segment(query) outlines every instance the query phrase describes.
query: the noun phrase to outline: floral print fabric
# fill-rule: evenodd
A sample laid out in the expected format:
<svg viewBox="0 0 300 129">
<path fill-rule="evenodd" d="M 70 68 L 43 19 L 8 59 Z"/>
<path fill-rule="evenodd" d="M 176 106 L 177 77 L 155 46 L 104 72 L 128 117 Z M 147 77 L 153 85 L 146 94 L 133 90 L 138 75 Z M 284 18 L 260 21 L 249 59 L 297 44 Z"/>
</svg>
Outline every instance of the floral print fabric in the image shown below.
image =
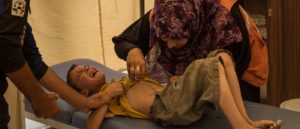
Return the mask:
<svg viewBox="0 0 300 129">
<path fill-rule="evenodd" d="M 182 75 L 185 70 L 190 63 L 197 59 L 206 58 L 209 52 L 218 49 L 223 48 L 234 43 L 239 43 L 242 39 L 242 34 L 238 26 L 228 10 L 220 4 L 219 0 L 155 0 L 153 11 L 153 16 L 150 25 L 150 49 L 158 43 L 160 50 L 160 54 L 155 57 L 150 57 L 154 55 L 148 54 L 146 58 L 147 63 L 151 62 L 151 59 L 155 58 L 155 61 L 165 69 L 159 69 L 163 72 L 167 72 L 172 75 Z M 188 38 L 188 43 L 182 47 L 177 49 L 173 48 L 169 49 L 166 44 L 162 39 L 166 39 L 164 38 L 175 39 Z M 158 70 L 152 69 L 152 71 L 158 71 Z M 152 72 L 151 74 L 156 74 Z"/>
</svg>

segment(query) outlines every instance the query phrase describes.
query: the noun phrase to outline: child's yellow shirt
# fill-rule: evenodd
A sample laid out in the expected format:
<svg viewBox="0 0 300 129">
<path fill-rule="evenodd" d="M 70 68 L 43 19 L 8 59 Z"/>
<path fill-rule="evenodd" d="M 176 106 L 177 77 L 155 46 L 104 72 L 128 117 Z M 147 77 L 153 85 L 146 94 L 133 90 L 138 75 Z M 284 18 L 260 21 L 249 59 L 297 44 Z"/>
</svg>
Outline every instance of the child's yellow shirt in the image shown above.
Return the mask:
<svg viewBox="0 0 300 129">
<path fill-rule="evenodd" d="M 125 96 L 123 95 L 122 95 L 119 97 L 113 98 L 111 102 L 108 110 L 110 111 L 107 113 L 111 113 L 112 115 L 123 116 L 128 116 L 134 118 L 146 119 L 150 119 L 148 116 L 133 109 L 129 104 Z M 126 91 L 137 83 L 138 83 L 138 81 L 129 79 L 128 77 L 124 77 L 119 81 L 113 80 L 109 83 L 105 84 L 100 90 L 100 92 L 104 91 L 111 83 L 120 82 L 124 85 L 124 90 Z M 157 85 L 161 85 L 159 83 L 151 79 L 146 77 L 143 81 L 145 81 L 153 83 Z"/>
</svg>

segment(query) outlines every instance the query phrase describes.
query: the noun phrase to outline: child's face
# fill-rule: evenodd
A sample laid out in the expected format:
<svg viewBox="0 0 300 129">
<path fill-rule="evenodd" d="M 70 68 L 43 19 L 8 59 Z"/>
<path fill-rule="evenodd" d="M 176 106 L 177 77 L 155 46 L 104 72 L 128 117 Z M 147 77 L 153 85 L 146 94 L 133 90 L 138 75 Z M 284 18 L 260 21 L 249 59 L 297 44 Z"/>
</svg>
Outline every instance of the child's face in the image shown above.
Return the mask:
<svg viewBox="0 0 300 129">
<path fill-rule="evenodd" d="M 105 84 L 105 76 L 102 72 L 98 70 L 94 67 L 93 66 L 78 64 L 80 65 L 76 65 L 74 69 L 72 70 L 70 74 L 73 81 L 78 87 L 78 88 L 82 90 L 86 90 L 90 91 L 99 90 L 100 87 Z"/>
</svg>

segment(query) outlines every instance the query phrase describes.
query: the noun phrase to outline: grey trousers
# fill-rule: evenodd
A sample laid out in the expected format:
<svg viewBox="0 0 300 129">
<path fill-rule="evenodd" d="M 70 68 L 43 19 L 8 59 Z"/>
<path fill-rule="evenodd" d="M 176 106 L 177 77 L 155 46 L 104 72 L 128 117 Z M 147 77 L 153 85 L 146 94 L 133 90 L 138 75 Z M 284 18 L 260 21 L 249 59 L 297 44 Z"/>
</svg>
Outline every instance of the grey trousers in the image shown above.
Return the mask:
<svg viewBox="0 0 300 129">
<path fill-rule="evenodd" d="M 163 92 L 157 94 L 155 98 L 153 103 L 152 118 L 157 121 L 161 122 L 164 126 L 187 125 L 192 123 L 200 119 L 202 115 L 205 106 L 209 106 L 217 109 L 219 104 L 220 93 L 219 80 L 219 74 L 218 63 L 223 61 L 221 58 L 216 56 L 218 51 L 215 51 L 209 54 L 208 58 L 196 60 L 190 64 L 182 76 L 179 76 L 176 82 L 167 85 Z"/>
</svg>

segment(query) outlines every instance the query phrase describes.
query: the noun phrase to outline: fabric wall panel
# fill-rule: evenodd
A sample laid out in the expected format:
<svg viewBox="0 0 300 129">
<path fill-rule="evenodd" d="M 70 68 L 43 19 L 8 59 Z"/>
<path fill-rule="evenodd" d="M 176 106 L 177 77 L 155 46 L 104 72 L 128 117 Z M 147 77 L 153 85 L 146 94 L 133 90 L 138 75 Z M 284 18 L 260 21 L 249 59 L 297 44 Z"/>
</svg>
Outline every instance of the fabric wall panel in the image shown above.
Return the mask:
<svg viewBox="0 0 300 129">
<path fill-rule="evenodd" d="M 29 18 L 29 21 L 33 28 L 34 34 L 41 52 L 46 62 L 50 65 L 58 63 L 66 60 L 78 58 L 89 58 L 98 61 L 102 62 L 101 49 L 101 42 L 99 21 L 97 1 L 93 0 L 76 0 L 71 2 L 68 0 L 37 0 L 35 1 L 31 1 L 31 8 L 32 12 Z"/>
<path fill-rule="evenodd" d="M 127 68 L 125 61 L 119 59 L 114 52 L 114 46 L 111 40 L 112 36 L 120 34 L 124 29 L 140 17 L 139 12 L 139 0 L 83 0 L 85 1 L 79 0 L 72 1 L 66 0 L 38 0 L 36 1 L 31 1 L 31 8 L 32 12 L 29 18 L 29 23 L 32 25 L 34 34 L 43 57 L 48 64 L 51 65 L 67 60 L 79 58 L 87 58 L 95 60 L 105 64 L 107 66 L 116 70 Z M 145 0 L 145 12 L 146 12 L 153 7 L 153 0 Z"/>
</svg>

